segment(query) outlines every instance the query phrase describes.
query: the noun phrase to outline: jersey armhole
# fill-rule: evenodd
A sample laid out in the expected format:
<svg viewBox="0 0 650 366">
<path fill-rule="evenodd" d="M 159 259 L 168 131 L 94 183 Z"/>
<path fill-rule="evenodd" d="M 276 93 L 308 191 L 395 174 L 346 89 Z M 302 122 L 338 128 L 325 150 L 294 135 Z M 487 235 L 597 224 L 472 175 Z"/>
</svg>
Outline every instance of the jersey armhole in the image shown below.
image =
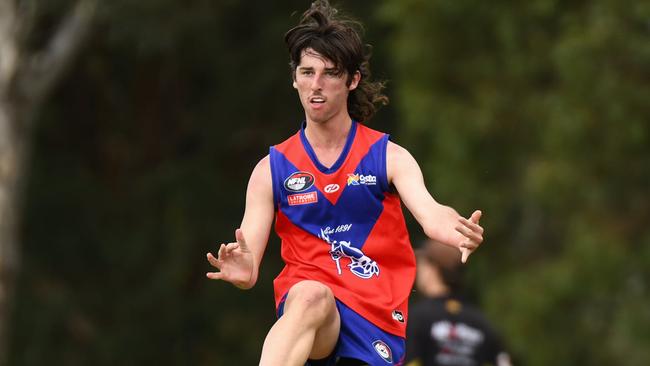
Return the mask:
<svg viewBox="0 0 650 366">
<path fill-rule="evenodd" d="M 274 207 L 274 211 L 277 212 L 278 211 L 281 197 L 280 198 L 280 193 L 278 190 L 278 183 L 275 168 L 275 164 L 277 157 L 278 152 L 273 145 L 269 149 L 269 161 L 271 174 L 272 184 L 273 197 Z"/>
<path fill-rule="evenodd" d="M 387 151 L 388 141 L 390 141 L 390 134 L 383 134 L 385 135 L 381 138 L 382 148 L 380 149 L 381 153 L 379 158 L 380 170 L 380 181 L 381 187 L 383 192 L 393 192 L 393 191 L 388 180 L 387 167 Z"/>
</svg>

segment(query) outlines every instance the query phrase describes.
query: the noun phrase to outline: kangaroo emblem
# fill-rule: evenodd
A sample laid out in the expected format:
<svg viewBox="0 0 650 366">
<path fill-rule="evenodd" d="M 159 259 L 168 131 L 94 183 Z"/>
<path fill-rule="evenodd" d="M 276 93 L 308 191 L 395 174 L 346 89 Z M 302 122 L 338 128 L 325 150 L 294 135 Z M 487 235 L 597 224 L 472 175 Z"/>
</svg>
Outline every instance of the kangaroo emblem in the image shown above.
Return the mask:
<svg viewBox="0 0 650 366">
<path fill-rule="evenodd" d="M 331 240 L 328 234 L 322 229 L 319 237 L 330 245 L 331 247 L 329 252 L 337 267 L 338 274 L 341 275 L 342 273 L 340 262 L 341 258 L 349 258 L 350 262 L 348 266 L 351 272 L 357 276 L 364 279 L 369 279 L 374 275 L 379 276 L 379 266 L 374 260 L 367 256 L 359 249 L 352 246 L 350 242 L 341 240 L 342 241 Z"/>
</svg>

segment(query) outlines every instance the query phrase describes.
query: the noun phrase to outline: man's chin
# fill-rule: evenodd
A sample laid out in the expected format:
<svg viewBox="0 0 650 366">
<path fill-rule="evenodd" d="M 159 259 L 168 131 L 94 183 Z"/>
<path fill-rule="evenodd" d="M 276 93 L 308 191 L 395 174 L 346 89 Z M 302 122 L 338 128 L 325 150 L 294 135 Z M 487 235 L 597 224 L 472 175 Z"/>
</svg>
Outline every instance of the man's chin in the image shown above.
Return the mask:
<svg viewBox="0 0 650 366">
<path fill-rule="evenodd" d="M 325 123 L 331 119 L 331 116 L 325 116 L 321 114 L 309 114 L 308 117 L 309 121 L 313 122 L 314 123 L 321 124 Z"/>
</svg>

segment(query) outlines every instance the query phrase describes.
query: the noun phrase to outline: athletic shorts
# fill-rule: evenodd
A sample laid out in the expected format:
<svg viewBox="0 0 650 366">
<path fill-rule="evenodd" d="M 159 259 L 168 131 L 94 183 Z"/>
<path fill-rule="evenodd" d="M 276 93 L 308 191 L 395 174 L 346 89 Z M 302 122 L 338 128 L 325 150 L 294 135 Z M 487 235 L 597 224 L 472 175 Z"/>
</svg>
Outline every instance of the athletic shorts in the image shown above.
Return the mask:
<svg viewBox="0 0 650 366">
<path fill-rule="evenodd" d="M 345 364 L 356 364 L 353 360 L 362 361 L 370 366 L 393 365 L 402 365 L 405 354 L 405 339 L 382 330 L 336 299 L 336 304 L 341 320 L 339 339 L 331 355 L 324 359 L 318 360 L 308 360 L 305 366 L 331 366 Z M 286 293 L 278 306 L 278 317 L 282 316 L 286 297 Z"/>
</svg>

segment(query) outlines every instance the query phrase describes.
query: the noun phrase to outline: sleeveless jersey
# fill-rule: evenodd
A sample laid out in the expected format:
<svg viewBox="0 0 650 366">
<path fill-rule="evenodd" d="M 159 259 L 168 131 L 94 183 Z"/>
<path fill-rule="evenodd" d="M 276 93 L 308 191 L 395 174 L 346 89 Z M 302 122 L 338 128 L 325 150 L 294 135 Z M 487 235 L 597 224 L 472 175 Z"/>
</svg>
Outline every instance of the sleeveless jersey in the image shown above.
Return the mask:
<svg viewBox="0 0 650 366">
<path fill-rule="evenodd" d="M 389 136 L 353 121 L 345 147 L 335 164 L 328 169 L 319 162 L 304 133 L 304 128 L 282 143 L 270 148 L 270 160 L 276 216 L 275 229 L 281 240 L 281 254 L 286 266 L 274 281 L 276 305 L 294 284 L 303 280 L 315 280 L 327 285 L 338 299 L 360 315 L 387 332 L 404 337 L 408 313 L 408 299 L 415 276 L 415 261 L 398 196 L 390 187 L 386 171 L 386 150 Z"/>
</svg>

